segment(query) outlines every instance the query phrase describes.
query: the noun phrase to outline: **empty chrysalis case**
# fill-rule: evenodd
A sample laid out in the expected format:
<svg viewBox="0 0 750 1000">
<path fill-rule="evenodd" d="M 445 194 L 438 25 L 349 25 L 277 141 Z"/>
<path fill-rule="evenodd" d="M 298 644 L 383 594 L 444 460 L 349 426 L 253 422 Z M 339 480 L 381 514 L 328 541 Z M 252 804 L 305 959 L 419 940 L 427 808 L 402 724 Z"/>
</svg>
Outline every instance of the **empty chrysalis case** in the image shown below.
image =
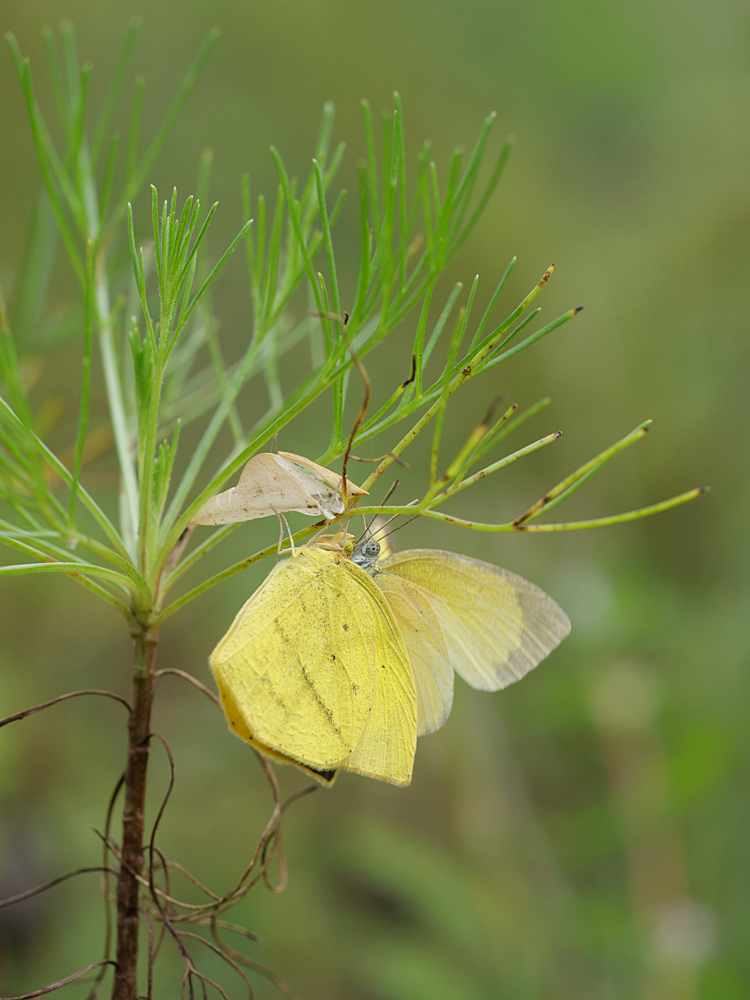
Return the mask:
<svg viewBox="0 0 750 1000">
<path fill-rule="evenodd" d="M 217 494 L 203 504 L 191 521 L 192 525 L 221 525 L 295 511 L 314 517 L 322 517 L 331 520 L 344 511 L 341 476 L 304 457 L 291 453 L 257 453 L 245 465 L 236 486 Z M 346 489 L 348 495 L 361 495 L 367 492 L 347 480 Z"/>
</svg>

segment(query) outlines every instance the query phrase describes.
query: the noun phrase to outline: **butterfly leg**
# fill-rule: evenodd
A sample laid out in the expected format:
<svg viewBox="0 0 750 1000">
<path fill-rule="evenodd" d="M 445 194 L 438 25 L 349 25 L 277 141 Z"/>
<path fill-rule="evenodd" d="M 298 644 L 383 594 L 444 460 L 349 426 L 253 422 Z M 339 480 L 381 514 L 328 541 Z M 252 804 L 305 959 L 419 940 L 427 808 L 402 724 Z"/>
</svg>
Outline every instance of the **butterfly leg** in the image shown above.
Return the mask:
<svg viewBox="0 0 750 1000">
<path fill-rule="evenodd" d="M 284 528 L 285 526 L 289 537 L 292 557 L 296 557 L 296 548 L 294 542 L 292 533 L 288 523 L 283 513 L 272 508 L 274 512 L 279 520 L 280 534 L 276 553 L 281 554 L 284 537 Z"/>
</svg>

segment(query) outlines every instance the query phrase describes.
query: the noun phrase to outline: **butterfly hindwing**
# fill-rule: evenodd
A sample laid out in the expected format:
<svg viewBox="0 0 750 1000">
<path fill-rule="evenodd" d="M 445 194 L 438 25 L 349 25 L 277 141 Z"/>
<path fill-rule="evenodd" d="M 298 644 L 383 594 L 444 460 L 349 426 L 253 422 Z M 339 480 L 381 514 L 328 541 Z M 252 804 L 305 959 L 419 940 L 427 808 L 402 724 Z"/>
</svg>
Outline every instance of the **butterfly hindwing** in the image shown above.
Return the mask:
<svg viewBox="0 0 750 1000">
<path fill-rule="evenodd" d="M 438 623 L 450 665 L 473 687 L 483 690 L 499 690 L 524 676 L 555 648 L 570 631 L 570 621 L 555 601 L 534 584 L 512 573 L 488 563 L 458 554 L 428 549 L 418 549 L 395 553 L 376 565 L 375 578 L 389 600 L 390 576 L 406 583 L 406 593 L 419 594 L 419 601 L 428 603 Z"/>
</svg>

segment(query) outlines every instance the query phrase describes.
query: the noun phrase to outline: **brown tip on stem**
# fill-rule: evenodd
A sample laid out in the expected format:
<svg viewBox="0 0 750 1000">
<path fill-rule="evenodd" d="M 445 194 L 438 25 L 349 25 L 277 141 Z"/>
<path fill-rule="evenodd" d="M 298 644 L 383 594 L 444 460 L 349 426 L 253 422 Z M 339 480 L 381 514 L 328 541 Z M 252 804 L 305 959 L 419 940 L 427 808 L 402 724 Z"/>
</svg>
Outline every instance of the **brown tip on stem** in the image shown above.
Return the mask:
<svg viewBox="0 0 750 1000">
<path fill-rule="evenodd" d="M 557 439 L 562 436 L 563 432 L 560 430 L 556 430 L 558 431 L 554 432 L 554 438 Z"/>
<path fill-rule="evenodd" d="M 574 311 L 574 315 L 576 315 L 582 311 L 585 307 L 581 305 L 582 306 L 575 307 Z"/>
<path fill-rule="evenodd" d="M 553 262 L 548 268 L 542 276 L 539 282 L 540 286 L 545 284 L 549 279 L 554 269 L 555 266 Z"/>
<path fill-rule="evenodd" d="M 709 492 L 711 492 L 711 487 L 707 485 L 703 485 L 705 486 L 698 487 L 696 491 L 698 495 Z"/>
</svg>

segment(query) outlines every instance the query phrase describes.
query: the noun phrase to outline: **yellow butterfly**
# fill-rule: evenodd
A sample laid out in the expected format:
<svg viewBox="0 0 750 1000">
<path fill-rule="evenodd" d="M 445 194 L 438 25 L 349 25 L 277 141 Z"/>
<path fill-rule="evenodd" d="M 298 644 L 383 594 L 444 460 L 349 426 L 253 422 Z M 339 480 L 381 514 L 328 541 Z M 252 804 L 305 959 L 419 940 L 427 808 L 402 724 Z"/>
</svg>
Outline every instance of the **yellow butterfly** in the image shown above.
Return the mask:
<svg viewBox="0 0 750 1000">
<path fill-rule="evenodd" d="M 372 538 L 348 554 L 340 548 L 321 545 L 300 549 L 295 558 L 280 562 L 240 611 L 210 659 L 228 721 L 236 734 L 275 759 L 295 764 L 327 784 L 341 768 L 401 785 L 410 783 L 417 737 L 442 726 L 452 705 L 454 668 L 474 688 L 497 691 L 525 675 L 562 641 L 571 628 L 567 616 L 548 595 L 521 577 L 484 562 L 444 551 L 417 549 L 380 557 L 380 544 Z"/>
</svg>

